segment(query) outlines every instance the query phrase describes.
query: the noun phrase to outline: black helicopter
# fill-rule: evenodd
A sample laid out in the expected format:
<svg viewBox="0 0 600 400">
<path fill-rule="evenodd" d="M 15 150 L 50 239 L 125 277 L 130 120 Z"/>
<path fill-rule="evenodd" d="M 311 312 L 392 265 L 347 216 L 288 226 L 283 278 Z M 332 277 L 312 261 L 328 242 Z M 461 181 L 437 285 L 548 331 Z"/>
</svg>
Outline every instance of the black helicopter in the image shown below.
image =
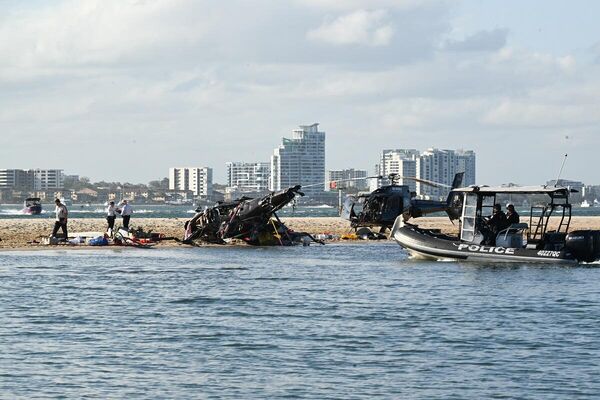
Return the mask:
<svg viewBox="0 0 600 400">
<path fill-rule="evenodd" d="M 395 184 L 400 179 L 410 179 L 431 186 L 452 189 L 459 188 L 462 184 L 464 173 L 456 173 L 451 187 L 441 184 L 417 178 L 407 177 L 402 177 L 397 174 L 391 174 L 387 177 L 392 183 L 379 188 L 370 193 L 361 194 L 347 197 L 341 212 L 341 217 L 350 221 L 353 229 L 380 227 L 379 233 L 383 234 L 386 230 L 391 228 L 399 215 L 403 216 L 404 221 L 437 212 L 446 212 L 450 217 L 454 216 L 458 217 L 460 206 L 452 193 L 448 197 L 446 201 L 425 200 L 416 198 L 416 193 L 410 191 L 409 186 Z M 379 175 L 377 179 L 383 179 Z"/>
<path fill-rule="evenodd" d="M 307 233 L 303 232 L 295 232 L 287 228 L 275 213 L 298 196 L 305 196 L 300 190 L 302 186 L 298 185 L 278 192 L 273 192 L 261 198 L 254 199 L 245 197 L 229 202 L 219 202 L 213 207 L 202 210 L 198 209 L 196 215 L 184 224 L 185 232 L 183 243 L 197 245 L 201 243 L 220 244 L 225 244 L 232 239 L 238 239 L 248 244 L 261 246 L 270 245 L 292 245 L 300 243 L 306 244 L 306 240 L 324 244 Z"/>
</svg>

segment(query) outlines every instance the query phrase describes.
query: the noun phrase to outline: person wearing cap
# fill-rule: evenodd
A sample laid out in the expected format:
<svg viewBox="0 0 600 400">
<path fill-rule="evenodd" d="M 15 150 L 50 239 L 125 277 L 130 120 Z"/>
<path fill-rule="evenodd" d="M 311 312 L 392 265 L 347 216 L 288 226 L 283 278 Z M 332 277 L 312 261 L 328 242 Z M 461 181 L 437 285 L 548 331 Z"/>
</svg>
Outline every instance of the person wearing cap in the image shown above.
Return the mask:
<svg viewBox="0 0 600 400">
<path fill-rule="evenodd" d="M 133 210 L 131 206 L 132 205 L 129 205 L 127 200 L 123 200 L 121 203 L 122 205 L 120 211 L 123 221 L 123 228 L 128 230 L 129 228 L 129 224 L 132 213 L 133 215 Z"/>
<path fill-rule="evenodd" d="M 106 218 L 108 225 L 107 231 L 112 231 L 113 230 L 117 212 L 117 208 L 115 205 L 114 201 L 110 201 L 108 206 L 106 210 L 107 215 Z"/>
<path fill-rule="evenodd" d="M 55 209 L 56 216 L 55 223 L 52 233 L 51 237 L 55 237 L 59 229 L 63 229 L 62 230 L 66 241 L 68 238 L 67 224 L 68 218 L 68 210 L 66 206 L 61 203 L 60 199 L 57 198 L 55 201 L 56 206 Z"/>
<path fill-rule="evenodd" d="M 516 211 L 513 204 L 508 204 L 507 206 L 506 221 L 507 226 L 520 223 L 520 217 L 518 213 Z"/>
</svg>

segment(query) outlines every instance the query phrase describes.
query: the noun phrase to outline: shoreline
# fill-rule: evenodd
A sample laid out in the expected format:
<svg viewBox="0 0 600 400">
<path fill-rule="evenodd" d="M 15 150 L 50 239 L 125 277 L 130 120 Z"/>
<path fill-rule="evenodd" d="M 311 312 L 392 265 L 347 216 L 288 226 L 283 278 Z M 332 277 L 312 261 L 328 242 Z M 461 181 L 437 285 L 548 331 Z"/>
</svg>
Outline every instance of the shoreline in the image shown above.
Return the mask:
<svg viewBox="0 0 600 400">
<path fill-rule="evenodd" d="M 31 243 L 36 240 L 49 236 L 54 224 L 54 218 L 34 219 L 11 218 L 0 220 L 0 251 L 5 250 L 59 249 L 68 250 L 85 248 L 90 249 L 96 247 L 81 245 L 46 245 Z M 281 219 L 291 230 L 307 232 L 313 235 L 324 234 L 341 235 L 352 232 L 349 222 L 338 217 L 286 217 Z M 163 233 L 166 237 L 182 238 L 183 234 L 183 226 L 187 218 L 135 218 L 131 220 L 130 226 L 135 229 L 140 227 L 147 231 Z M 456 234 L 458 227 L 458 223 L 453 224 L 447 217 L 425 217 L 410 221 L 426 229 L 440 229 L 444 233 Z M 69 221 L 69 232 L 104 232 L 106 228 L 106 220 L 102 218 L 76 219 Z M 570 226 L 570 231 L 585 229 L 593 229 L 600 230 L 600 216 L 594 217 L 573 217 Z M 156 248 L 170 248 L 189 247 L 172 241 L 159 242 Z M 103 246 L 110 249 L 126 248 L 129 246 Z M 115 227 L 120 226 L 120 219 L 116 221 Z"/>
</svg>

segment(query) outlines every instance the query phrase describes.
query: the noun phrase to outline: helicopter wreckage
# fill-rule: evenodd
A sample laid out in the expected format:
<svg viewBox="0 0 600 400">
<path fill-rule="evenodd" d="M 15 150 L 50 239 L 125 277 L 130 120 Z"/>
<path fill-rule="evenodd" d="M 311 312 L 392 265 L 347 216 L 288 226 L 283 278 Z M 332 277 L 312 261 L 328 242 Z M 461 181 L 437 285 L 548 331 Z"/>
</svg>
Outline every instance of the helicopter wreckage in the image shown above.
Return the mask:
<svg viewBox="0 0 600 400">
<path fill-rule="evenodd" d="M 246 244 L 257 246 L 287 246 L 299 244 L 307 245 L 311 242 L 325 244 L 306 232 L 296 232 L 288 228 L 279 218 L 276 212 L 295 199 L 296 196 L 305 196 L 300 190 L 302 186 L 298 185 L 281 191 L 271 193 L 261 198 L 254 198 L 245 197 L 229 202 L 218 202 L 214 207 L 198 210 L 194 217 L 185 223 L 185 234 L 182 243 L 193 245 L 210 244 L 226 244 L 239 239 Z"/>
</svg>

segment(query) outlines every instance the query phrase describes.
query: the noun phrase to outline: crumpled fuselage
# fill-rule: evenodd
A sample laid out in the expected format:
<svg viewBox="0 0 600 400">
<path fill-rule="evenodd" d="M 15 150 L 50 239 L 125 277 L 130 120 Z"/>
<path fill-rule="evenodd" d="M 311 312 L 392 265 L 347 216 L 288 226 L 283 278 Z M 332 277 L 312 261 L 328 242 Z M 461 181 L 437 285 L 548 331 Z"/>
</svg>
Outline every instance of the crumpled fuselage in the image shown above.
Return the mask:
<svg viewBox="0 0 600 400">
<path fill-rule="evenodd" d="M 229 203 L 220 203 L 213 207 L 200 211 L 190 220 L 185 223 L 185 230 L 184 243 L 193 244 L 200 242 L 218 244 L 223 244 L 232 239 L 238 239 L 252 245 L 290 245 L 298 242 L 308 234 L 294 232 L 287 228 L 277 217 L 276 212 L 290 202 L 298 195 L 303 196 L 299 185 L 277 192 L 273 192 L 261 198 L 242 198 Z"/>
</svg>

